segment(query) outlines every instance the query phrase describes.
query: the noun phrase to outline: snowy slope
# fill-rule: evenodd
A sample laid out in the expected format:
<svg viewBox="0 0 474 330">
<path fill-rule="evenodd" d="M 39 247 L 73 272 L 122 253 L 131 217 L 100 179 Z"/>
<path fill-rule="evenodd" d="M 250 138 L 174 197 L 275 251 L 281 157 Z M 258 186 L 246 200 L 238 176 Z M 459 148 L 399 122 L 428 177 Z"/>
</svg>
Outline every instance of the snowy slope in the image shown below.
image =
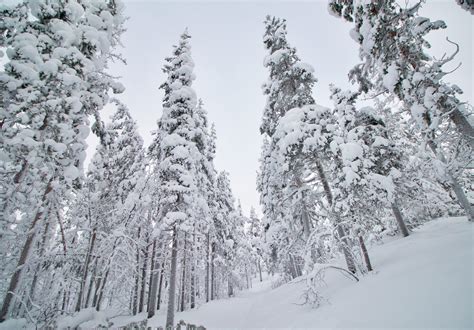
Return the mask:
<svg viewBox="0 0 474 330">
<path fill-rule="evenodd" d="M 420 328 L 431 329 L 435 328 L 474 329 L 473 310 L 474 225 L 463 217 L 433 220 L 415 231 L 408 238 L 394 238 L 382 245 L 375 246 L 369 249 L 375 271 L 356 282 L 351 281 L 336 271 L 329 270 L 325 278 L 326 286 L 320 289 L 327 301 L 317 309 L 301 304 L 305 283 L 301 278 L 275 289 L 271 288 L 272 278 L 268 277 L 261 283 L 254 279 L 253 289 L 237 293 L 237 297 L 219 300 L 202 305 L 196 310 L 176 314 L 175 320 L 204 326 L 208 329 L 275 328 L 332 328 L 336 327 L 359 328 Z M 109 317 L 117 314 L 112 311 L 95 312 L 91 309 L 82 311 L 76 315 L 62 319 L 60 325 L 81 325 L 80 329 L 88 329 L 112 322 L 114 328 L 146 319 L 146 312 L 133 316 Z M 0 329 L 21 329 L 26 325 L 24 320 L 10 320 L 0 324 Z M 165 311 L 161 311 L 152 319 L 148 320 L 148 326 L 163 326 L 165 322 Z"/>
<path fill-rule="evenodd" d="M 474 328 L 473 317 L 473 241 L 474 226 L 463 218 L 451 218 L 435 220 L 414 231 L 410 237 L 392 240 L 382 245 L 372 247 L 369 251 L 376 271 L 362 278 L 360 282 L 353 282 L 332 270 L 326 277 L 327 286 L 320 289 L 328 302 L 316 309 L 300 305 L 304 282 L 296 281 L 271 290 L 271 279 L 267 278 L 263 283 L 254 282 L 254 287 L 250 290 L 239 293 L 235 298 L 220 300 L 203 305 L 199 309 L 176 314 L 175 320 L 181 320 L 203 326 L 209 329 L 230 328 L 285 328 L 296 327 L 317 328 L 321 327 L 424 328 Z M 152 325 L 164 325 L 164 314 L 159 314 L 147 324 Z"/>
</svg>

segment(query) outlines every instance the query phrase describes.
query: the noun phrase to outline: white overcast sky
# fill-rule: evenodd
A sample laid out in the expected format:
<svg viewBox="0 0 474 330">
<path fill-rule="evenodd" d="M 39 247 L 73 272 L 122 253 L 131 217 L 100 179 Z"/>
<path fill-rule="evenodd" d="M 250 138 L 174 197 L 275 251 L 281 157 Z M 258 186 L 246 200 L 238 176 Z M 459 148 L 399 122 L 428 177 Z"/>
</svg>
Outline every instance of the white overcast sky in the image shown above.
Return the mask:
<svg viewBox="0 0 474 330">
<path fill-rule="evenodd" d="M 161 70 L 165 58 L 171 54 L 172 46 L 187 26 L 191 35 L 192 53 L 195 64 L 196 79 L 194 85 L 198 97 L 203 99 L 210 121 L 215 123 L 218 137 L 216 165 L 218 169 L 229 171 L 234 195 L 240 199 L 245 213 L 253 205 L 258 209 L 258 195 L 255 182 L 262 139 L 258 130 L 265 101 L 260 87 L 267 78 L 267 72 L 262 63 L 265 53 L 262 41 L 264 17 L 269 14 L 287 19 L 288 41 L 295 47 L 300 58 L 314 67 L 318 81 L 314 90 L 315 99 L 320 104 L 329 106 L 328 85 L 332 83 L 347 88 L 347 72 L 358 60 L 357 44 L 349 37 L 350 24 L 327 14 L 327 0 L 298 2 L 266 1 L 206 1 L 126 1 L 127 29 L 122 39 L 124 47 L 121 51 L 128 64 L 112 64 L 110 72 L 120 77 L 127 90 L 119 98 L 128 105 L 147 146 L 151 140 L 151 131 L 155 129 L 157 120 L 161 114 L 163 92 L 157 88 L 166 79 Z M 469 13 L 461 9 L 454 0 L 435 1 L 429 0 L 421 13 L 433 19 L 444 19 L 449 28 L 442 32 L 434 32 L 432 54 L 440 56 L 445 52 L 451 52 L 454 48 L 444 40 L 447 35 L 462 46 L 455 64 L 462 61 L 463 67 L 447 78 L 464 89 L 463 99 L 472 102 L 473 19 Z M 89 140 L 91 154 L 96 144 L 96 139 L 92 136 Z M 111 111 L 105 111 L 106 117 Z"/>
</svg>

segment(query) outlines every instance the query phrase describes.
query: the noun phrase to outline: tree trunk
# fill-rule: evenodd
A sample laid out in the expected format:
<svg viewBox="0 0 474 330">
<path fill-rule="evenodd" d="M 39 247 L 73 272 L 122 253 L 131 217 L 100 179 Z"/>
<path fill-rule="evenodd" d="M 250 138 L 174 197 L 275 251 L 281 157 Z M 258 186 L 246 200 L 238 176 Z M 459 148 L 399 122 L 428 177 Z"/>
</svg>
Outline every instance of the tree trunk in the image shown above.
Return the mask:
<svg viewBox="0 0 474 330">
<path fill-rule="evenodd" d="M 209 302 L 210 294 L 209 286 L 210 276 L 210 245 L 209 232 L 207 233 L 206 252 L 206 281 L 205 286 L 206 302 Z"/>
<path fill-rule="evenodd" d="M 105 291 L 105 287 L 107 282 L 109 271 L 111 269 L 107 269 L 103 278 L 101 281 L 101 284 L 98 297 L 97 299 L 97 303 L 95 305 L 96 310 L 99 311 L 102 299 Z"/>
<path fill-rule="evenodd" d="M 294 266 L 296 277 L 298 277 L 302 275 L 301 269 L 296 258 L 294 257 L 296 256 L 292 256 L 292 258 Z"/>
<path fill-rule="evenodd" d="M 301 266 L 297 259 L 295 258 L 294 258 L 296 269 L 298 277 L 301 276 L 302 276 L 302 271 Z"/>
<path fill-rule="evenodd" d="M 137 315 L 137 310 L 139 299 L 138 295 L 139 295 L 140 273 L 140 251 L 139 247 L 137 247 L 136 256 L 136 270 L 135 281 L 134 290 L 133 305 L 133 309 L 132 311 L 133 315 Z M 139 227 L 137 237 L 138 235 L 138 240 L 140 239 L 140 235 L 141 227 Z"/>
<path fill-rule="evenodd" d="M 193 252 L 191 257 L 190 284 L 190 308 L 193 309 L 195 308 L 195 298 L 196 294 L 195 289 L 195 273 L 196 247 L 196 236 L 194 232 L 193 234 L 193 246 L 192 250 Z"/>
<path fill-rule="evenodd" d="M 306 205 L 303 205 L 302 214 L 302 219 L 304 234 L 306 242 L 307 242 L 310 235 L 310 230 L 311 230 L 309 221 L 309 217 L 308 212 L 306 208 Z"/>
<path fill-rule="evenodd" d="M 447 168 L 446 173 L 449 180 L 452 188 L 457 198 L 458 202 L 465 212 L 469 222 L 474 222 L 474 210 L 471 206 L 469 201 L 466 196 L 463 189 L 457 180 Z M 442 163 L 446 164 L 447 162 L 443 154 L 438 150 L 437 146 L 433 140 L 429 139 L 427 142 L 429 147 Z M 472 126 L 471 129 L 472 131 Z"/>
<path fill-rule="evenodd" d="M 82 307 L 84 291 L 88 274 L 91 255 L 93 251 L 96 239 L 96 229 L 94 226 L 90 240 L 89 247 L 84 264 L 84 268 L 82 278 L 80 285 L 80 288 L 76 305 L 75 311 L 78 312 L 81 308 Z M 89 215 L 90 217 L 90 212 Z"/>
<path fill-rule="evenodd" d="M 356 268 L 355 264 L 354 259 L 350 251 L 350 247 L 348 238 L 347 238 L 345 233 L 344 230 L 340 224 L 336 224 L 336 228 L 339 239 L 340 240 L 342 244 L 342 248 L 344 256 L 348 269 L 351 273 L 356 273 Z"/>
<path fill-rule="evenodd" d="M 3 302 L 2 308 L 0 311 L 0 322 L 3 322 L 6 318 L 8 314 L 13 296 L 16 292 L 20 279 L 22 273 L 23 267 L 29 256 L 30 250 L 33 242 L 36 235 L 36 225 L 41 219 L 45 211 L 40 208 L 35 216 L 27 234 L 27 238 L 21 252 L 19 262 L 18 260 L 17 266 L 10 280 L 6 295 Z M 52 179 L 50 179 L 48 183 L 44 193 L 42 197 L 42 204 L 43 206 L 47 196 L 52 190 L 51 184 Z"/>
<path fill-rule="evenodd" d="M 360 234 L 358 238 L 359 239 L 359 243 L 361 248 L 364 259 L 367 269 L 369 272 L 373 270 L 371 264 L 368 252 L 362 236 Z"/>
<path fill-rule="evenodd" d="M 452 120 L 459 132 L 465 137 L 471 148 L 472 149 L 474 149 L 474 129 L 469 122 L 469 121 L 466 117 L 459 109 L 460 108 L 456 108 L 451 111 L 449 115 L 451 120 Z"/>
<path fill-rule="evenodd" d="M 169 287 L 168 306 L 167 311 L 166 328 L 173 328 L 174 326 L 175 299 L 176 282 L 177 254 L 178 245 L 177 228 L 174 228 L 173 236 L 172 240 L 171 263 L 170 272 Z"/>
<path fill-rule="evenodd" d="M 264 281 L 262 279 L 262 273 L 260 261 L 260 258 L 258 258 L 257 261 L 257 267 L 259 272 L 259 276 L 260 282 Z"/>
<path fill-rule="evenodd" d="M 97 303 L 99 298 L 102 282 L 103 279 L 100 275 L 96 280 L 95 284 L 95 288 L 94 293 L 92 304 L 93 307 L 97 307 Z"/>
<path fill-rule="evenodd" d="M 93 285 L 94 287 L 94 282 L 96 282 L 96 278 L 97 266 L 98 261 L 96 257 L 95 259 L 92 274 L 89 281 L 89 284 L 87 292 L 84 306 L 87 307 L 89 307 L 90 296 L 91 296 Z"/>
<path fill-rule="evenodd" d="M 350 252 L 350 245 L 343 228 L 340 223 L 340 219 L 335 214 L 335 224 L 338 237 L 341 242 L 343 252 L 348 269 L 350 272 L 355 273 L 356 271 L 355 263 L 352 255 Z M 321 164 L 316 156 L 315 162 L 319 177 L 323 186 L 324 191 L 329 204 L 332 208 L 333 204 L 333 196 L 330 187 L 323 169 Z"/>
<path fill-rule="evenodd" d="M 200 281 L 200 277 L 195 274 L 194 278 L 195 284 L 195 301 L 199 300 L 201 296 L 202 292 L 201 291 Z"/>
<path fill-rule="evenodd" d="M 32 302 L 34 301 L 35 292 L 36 290 L 36 286 L 38 279 L 39 273 L 41 270 L 41 259 L 43 256 L 47 239 L 49 227 L 49 221 L 46 221 L 45 226 L 42 237 L 38 256 L 40 260 L 40 261 L 35 270 L 34 276 L 30 287 L 29 295 L 27 301 L 26 307 L 28 311 L 31 309 Z M 48 211 L 48 215 L 50 214 Z"/>
<path fill-rule="evenodd" d="M 211 271 L 211 281 L 210 285 L 211 301 L 215 299 L 215 276 L 214 256 L 215 252 L 215 243 L 212 243 L 211 246 L 211 265 L 210 263 Z"/>
<path fill-rule="evenodd" d="M 185 231 L 184 236 L 184 245 L 183 254 L 182 273 L 181 293 L 181 299 L 180 310 L 182 313 L 185 309 L 185 299 L 186 271 L 186 259 L 187 239 L 187 234 Z"/>
<path fill-rule="evenodd" d="M 156 245 L 156 238 L 153 242 L 151 263 L 150 276 L 149 297 L 147 306 L 148 318 L 155 316 L 156 305 L 157 293 L 158 279 L 159 273 L 158 275 L 159 261 L 157 257 L 155 261 Z"/>
<path fill-rule="evenodd" d="M 142 282 L 140 294 L 139 312 L 140 314 L 143 310 L 145 302 L 146 281 L 147 277 L 146 275 L 148 258 L 148 253 L 149 245 L 148 247 L 149 239 L 149 235 L 147 235 L 146 244 L 144 251 L 143 259 L 142 276 Z"/>
<path fill-rule="evenodd" d="M 230 273 L 228 276 L 228 297 L 232 297 L 233 295 L 233 289 L 231 275 Z"/>
<path fill-rule="evenodd" d="M 250 285 L 249 278 L 247 265 L 245 263 L 245 270 L 246 284 L 248 290 L 250 287 Z M 230 298 L 230 295 L 229 296 Z"/>
<path fill-rule="evenodd" d="M 63 223 L 59 210 L 57 210 L 56 213 L 60 230 L 61 236 L 61 240 L 62 242 L 64 255 L 66 256 L 67 250 L 66 240 L 65 235 Z"/>
<path fill-rule="evenodd" d="M 401 213 L 398 207 L 398 206 L 395 202 L 391 204 L 391 206 L 392 210 L 397 222 L 399 228 L 403 236 L 404 237 L 405 237 L 409 236 L 409 232 L 407 228 Z"/>
<path fill-rule="evenodd" d="M 474 222 L 474 210 L 470 204 L 470 203 L 466 196 L 462 187 L 456 178 L 452 176 L 452 174 L 448 172 L 448 178 L 449 178 L 451 182 L 451 186 L 453 190 L 454 191 L 459 203 L 466 213 L 469 222 Z"/>
<path fill-rule="evenodd" d="M 294 279 L 297 277 L 298 277 L 296 269 L 296 267 L 293 255 L 290 252 L 288 260 L 288 264 L 287 267 L 289 268 L 290 274 L 293 280 Z"/>
<path fill-rule="evenodd" d="M 163 261 L 161 265 L 160 276 L 158 289 L 157 304 L 157 308 L 155 309 L 159 310 L 160 309 L 161 299 L 161 295 L 163 283 L 164 271 L 165 261 Z"/>
<path fill-rule="evenodd" d="M 195 300 L 196 296 L 195 287 L 195 272 L 194 261 L 192 261 L 191 273 L 190 276 L 191 276 L 190 283 L 191 296 L 190 297 L 190 308 L 193 309 L 195 308 Z"/>
<path fill-rule="evenodd" d="M 63 296 L 61 310 L 61 314 L 62 314 L 66 311 L 68 304 L 69 300 L 68 295 L 69 297 L 70 285 L 68 285 L 68 288 L 63 287 Z"/>
</svg>

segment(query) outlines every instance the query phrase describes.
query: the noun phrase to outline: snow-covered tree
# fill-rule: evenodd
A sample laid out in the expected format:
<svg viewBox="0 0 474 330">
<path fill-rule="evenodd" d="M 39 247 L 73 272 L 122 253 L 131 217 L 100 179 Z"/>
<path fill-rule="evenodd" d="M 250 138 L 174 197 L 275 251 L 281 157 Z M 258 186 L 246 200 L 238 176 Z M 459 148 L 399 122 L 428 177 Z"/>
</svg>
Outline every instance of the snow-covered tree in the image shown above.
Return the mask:
<svg viewBox="0 0 474 330">
<path fill-rule="evenodd" d="M 474 129 L 468 119 L 470 110 L 456 96 L 463 91 L 458 86 L 445 83 L 444 78 L 448 73 L 442 70 L 444 65 L 453 60 L 458 51 L 458 45 L 454 44 L 457 49 L 452 55 L 437 59 L 430 57 L 424 50 L 430 47 L 425 35 L 434 30 L 445 28 L 446 24 L 442 21 L 432 21 L 428 18 L 419 16 L 418 12 L 422 1 L 408 8 L 402 8 L 393 0 L 374 2 L 361 2 L 330 0 L 329 7 L 331 12 L 353 23 L 354 27 L 351 31 L 352 38 L 360 45 L 359 54 L 363 62 L 355 67 L 350 74 L 351 78 L 359 83 L 360 90 L 365 92 L 372 91 L 378 94 L 388 93 L 402 101 L 404 110 L 410 115 L 422 134 L 423 140 L 445 167 L 446 176 L 469 220 L 474 221 L 474 212 L 455 174 L 451 171 L 445 154 L 446 148 L 440 143 L 445 131 L 451 130 L 449 122 L 453 123 L 460 138 L 470 154 L 474 144 Z"/>
<path fill-rule="evenodd" d="M 456 0 L 456 1 L 461 7 L 467 11 L 469 11 L 471 15 L 474 15 L 474 1 L 472 0 Z"/>
<path fill-rule="evenodd" d="M 113 50 L 123 29 L 122 5 L 120 1 L 106 1 L 94 4 L 74 1 L 61 2 L 37 1 L 22 3 L 7 13 L 17 18 L 15 24 L 2 25 L 2 46 L 7 48 L 8 61 L 0 75 L 0 80 L 7 90 L 3 94 L 1 118 L 1 139 L 3 146 L 2 167 L 8 171 L 5 176 L 6 190 L 2 204 L 5 209 L 1 223 L 9 223 L 20 214 L 22 225 L 27 229 L 21 240 L 25 242 L 17 258 L 17 267 L 11 275 L 0 315 L 0 320 L 4 320 L 8 315 L 14 295 L 18 294 L 19 283 L 28 279 L 22 276 L 25 263 L 37 255 L 33 250 L 36 233 L 49 222 L 50 214 L 56 214 L 61 202 L 79 181 L 82 175 L 86 145 L 85 140 L 90 130 L 89 115 L 99 119 L 99 111 L 107 101 L 109 89 L 120 92 L 123 88 L 105 73 L 108 60 L 114 56 Z M 18 204 L 22 200 L 29 200 L 28 205 Z"/>
<path fill-rule="evenodd" d="M 71 209 L 71 219 L 79 230 L 79 235 L 75 237 L 77 249 L 84 252 L 85 257 L 78 267 L 81 279 L 74 304 L 75 311 L 88 307 L 93 307 L 99 310 L 105 297 L 112 292 L 123 302 L 127 300 L 127 292 L 123 291 L 118 294 L 125 281 L 130 286 L 136 267 L 134 259 L 137 246 L 124 238 L 136 236 L 139 231 L 146 232 L 150 231 L 149 224 L 141 219 L 147 207 L 143 193 L 146 163 L 144 157 L 143 142 L 137 131 L 137 127 L 126 107 L 118 101 L 114 99 L 117 109 L 111 118 L 111 123 L 105 126 L 103 141 L 97 148 L 91 162 L 85 184 L 77 197 L 77 201 Z M 135 240 L 140 246 L 143 236 Z M 109 303 L 116 304 L 115 299 L 108 299 Z M 98 255 L 107 256 L 107 258 L 102 258 Z"/>
<path fill-rule="evenodd" d="M 264 44 L 268 54 L 264 60 L 264 66 L 269 69 L 269 79 L 263 86 L 264 95 L 267 95 L 267 100 L 264 110 L 262 122 L 260 129 L 261 133 L 272 136 L 280 118 L 289 110 L 295 107 L 313 103 L 312 92 L 312 87 L 317 80 L 313 75 L 313 68 L 307 64 L 301 62 L 296 54 L 296 49 L 290 46 L 286 38 L 287 33 L 286 28 L 286 21 L 283 19 L 267 16 L 265 20 L 265 33 L 263 39 Z"/>
<path fill-rule="evenodd" d="M 248 221 L 249 222 L 248 229 L 248 234 L 254 256 L 254 259 L 256 263 L 256 271 L 258 272 L 260 283 L 262 280 L 262 258 L 263 252 L 264 230 L 263 225 L 261 221 L 256 212 L 254 207 L 251 207 L 249 216 Z"/>
<path fill-rule="evenodd" d="M 262 151 L 260 171 L 257 185 L 261 196 L 261 203 L 265 218 L 267 243 L 273 266 L 282 267 L 291 273 L 291 278 L 301 274 L 301 267 L 300 256 L 294 251 L 301 250 L 298 246 L 302 240 L 299 234 L 301 225 L 293 222 L 298 213 L 301 215 L 302 225 L 306 228 L 304 232 L 305 238 L 309 236 L 308 200 L 309 195 L 304 192 L 305 188 L 301 183 L 303 179 L 301 172 L 288 174 L 285 179 L 280 176 L 285 165 L 274 155 L 275 141 L 274 135 L 280 120 L 292 108 L 315 103 L 312 94 L 312 88 L 316 80 L 313 74 L 314 70 L 310 65 L 301 62 L 296 54 L 296 49 L 290 46 L 286 38 L 286 21 L 278 18 L 267 16 L 265 23 L 264 43 L 269 54 L 265 57 L 264 64 L 269 70 L 269 79 L 262 88 L 267 98 L 260 130 L 264 138 L 264 145 Z M 298 186 L 299 191 L 297 195 L 285 188 Z M 295 249 L 292 253 L 288 248 Z"/>
<path fill-rule="evenodd" d="M 194 114 L 196 110 L 197 102 L 196 95 L 191 86 L 195 76 L 193 72 L 194 65 L 190 53 L 189 34 L 185 31 L 181 36 L 178 45 L 174 47 L 172 56 L 166 59 L 167 63 L 163 71 L 168 75 L 167 80 L 161 87 L 165 92 L 163 103 L 163 114 L 159 122 L 160 148 L 160 157 L 158 166 L 160 199 L 158 205 L 163 229 L 170 231 L 171 247 L 171 252 L 168 301 L 167 326 L 174 326 L 174 319 L 176 287 L 178 245 L 181 237 L 192 230 L 195 219 L 195 211 L 196 203 L 200 199 L 198 195 L 197 168 L 199 164 L 199 150 L 195 138 L 197 127 Z"/>
<path fill-rule="evenodd" d="M 301 224 L 305 227 L 311 227 L 303 223 L 316 216 L 312 214 L 317 206 L 320 213 L 330 217 L 348 266 L 351 271 L 355 272 L 354 260 L 350 252 L 350 242 L 346 235 L 346 231 L 337 212 L 334 208 L 334 193 L 331 186 L 330 177 L 327 173 L 327 169 L 333 161 L 329 147 L 335 126 L 335 121 L 329 108 L 316 105 L 309 105 L 292 109 L 281 119 L 274 137 L 275 145 L 273 154 L 275 159 L 279 159 L 278 163 L 283 164 L 275 176 L 282 178 L 287 178 L 295 183 L 288 185 L 289 194 L 304 193 L 302 208 L 305 212 L 301 214 Z M 324 227 L 307 230 L 312 232 L 311 238 L 307 234 L 307 250 L 311 250 L 315 239 L 326 231 Z M 327 204 L 317 203 L 321 192 L 325 197 Z"/>
</svg>

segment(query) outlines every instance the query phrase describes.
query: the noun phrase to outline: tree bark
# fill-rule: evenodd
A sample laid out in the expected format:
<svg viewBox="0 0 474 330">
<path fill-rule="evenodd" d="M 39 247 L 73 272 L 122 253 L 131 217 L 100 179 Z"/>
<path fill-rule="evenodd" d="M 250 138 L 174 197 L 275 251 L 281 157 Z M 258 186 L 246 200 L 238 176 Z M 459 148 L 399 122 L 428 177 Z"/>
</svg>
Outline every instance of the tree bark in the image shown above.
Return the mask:
<svg viewBox="0 0 474 330">
<path fill-rule="evenodd" d="M 228 278 L 228 297 L 232 297 L 233 295 L 233 289 L 231 276 L 229 273 Z"/>
<path fill-rule="evenodd" d="M 338 237 L 341 242 L 343 252 L 348 269 L 350 272 L 355 273 L 356 271 L 355 263 L 352 255 L 350 252 L 350 245 L 343 228 L 340 223 L 340 219 L 335 214 L 335 224 Z M 317 156 L 315 161 L 318 175 L 322 183 L 325 194 L 329 204 L 332 208 L 333 204 L 333 197 L 332 192 L 323 169 L 321 164 Z"/>
<path fill-rule="evenodd" d="M 465 212 L 469 222 L 474 222 L 474 210 L 471 206 L 469 201 L 466 196 L 463 189 L 457 180 L 447 168 L 446 173 L 449 180 L 452 188 L 457 198 L 458 202 Z M 433 140 L 428 140 L 428 145 L 436 156 L 440 159 L 443 164 L 446 164 L 447 162 L 443 154 L 438 149 L 436 145 Z"/>
<path fill-rule="evenodd" d="M 304 204 L 302 211 L 302 219 L 304 234 L 306 242 L 307 242 L 310 235 L 310 226 L 308 212 L 305 205 Z"/>
<path fill-rule="evenodd" d="M 171 260 L 169 289 L 168 302 L 166 324 L 166 328 L 173 328 L 174 326 L 175 299 L 176 283 L 177 258 L 178 241 L 177 232 L 177 228 L 174 228 L 173 233 L 172 241 Z"/>
<path fill-rule="evenodd" d="M 95 305 L 96 310 L 99 311 L 100 307 L 103 297 L 105 289 L 105 286 L 107 282 L 109 271 L 111 269 L 107 269 L 107 270 L 102 280 L 101 279 L 101 284 L 98 297 L 97 299 L 97 303 Z"/>
<path fill-rule="evenodd" d="M 36 285 L 38 280 L 39 273 L 41 269 L 41 259 L 43 256 L 45 248 L 48 233 L 49 227 L 49 221 L 46 221 L 41 242 L 38 256 L 40 260 L 40 261 L 35 270 L 34 276 L 31 284 L 26 306 L 27 310 L 31 310 L 31 305 L 34 300 L 35 293 L 36 289 Z M 48 214 L 50 214 L 49 211 Z"/>
<path fill-rule="evenodd" d="M 82 279 L 80 284 L 80 288 L 76 305 L 75 310 L 77 312 L 81 309 L 85 286 L 86 284 L 87 277 L 89 270 L 89 266 L 92 252 L 93 252 L 94 247 L 96 239 L 96 226 L 95 224 L 92 230 L 92 234 L 90 237 L 89 248 L 87 252 L 86 259 L 84 263 L 84 267 Z M 92 218 L 90 209 L 90 205 L 89 204 L 88 213 L 89 223 L 92 224 Z"/>
<path fill-rule="evenodd" d="M 155 309 L 159 310 L 160 309 L 161 301 L 161 295 L 163 283 L 164 271 L 165 262 L 163 261 L 161 265 L 160 276 L 158 289 L 157 304 L 157 308 Z"/>
<path fill-rule="evenodd" d="M 350 247 L 348 239 L 341 225 L 342 224 L 336 223 L 336 228 L 339 239 L 340 240 L 342 244 L 342 248 L 346 263 L 349 271 L 355 274 L 356 272 L 356 268 L 353 256 L 352 255 L 349 248 Z"/>
<path fill-rule="evenodd" d="M 210 265 L 211 269 L 211 281 L 210 285 L 211 301 L 215 299 L 215 269 L 214 262 L 215 246 L 215 242 L 211 243 L 211 261 Z"/>
<path fill-rule="evenodd" d="M 190 281 L 190 308 L 193 309 L 195 308 L 195 300 L 196 296 L 195 287 L 195 274 L 194 261 L 192 261 L 191 273 L 190 276 L 191 276 Z"/>
<path fill-rule="evenodd" d="M 118 239 L 116 239 L 112 247 L 112 251 L 111 255 L 108 259 L 107 261 L 107 265 L 105 268 L 105 275 L 99 279 L 101 281 L 98 285 L 98 295 L 96 295 L 97 299 L 95 303 L 93 303 L 93 306 L 95 306 L 97 311 L 99 310 L 100 306 L 103 296 L 105 290 L 105 286 L 107 282 L 108 276 L 113 258 L 114 256 L 115 249 L 118 243 Z"/>
<path fill-rule="evenodd" d="M 196 252 L 195 254 L 196 248 L 196 236 L 194 232 L 193 234 L 193 246 L 192 250 L 193 252 L 191 257 L 190 284 L 190 309 L 194 309 L 195 307 L 195 300 L 196 296 L 195 287 L 195 266 Z"/>
<path fill-rule="evenodd" d="M 0 322 L 3 322 L 6 318 L 8 314 L 13 296 L 16 292 L 20 279 L 22 273 L 23 267 L 29 256 L 32 244 L 36 235 L 36 225 L 41 219 L 45 211 L 40 208 L 36 213 L 27 235 L 27 238 L 21 252 L 19 261 L 18 261 L 16 269 L 10 280 L 6 295 L 3 302 L 2 307 L 0 311 Z M 50 179 L 48 183 L 44 193 L 42 197 L 42 206 L 46 200 L 47 195 L 52 191 L 52 179 Z"/>
<path fill-rule="evenodd" d="M 69 297 L 70 284 L 69 286 L 66 290 L 66 288 L 63 289 L 63 297 L 62 301 L 61 314 L 62 314 L 66 311 L 68 304 L 69 300 L 68 295 Z"/>
<path fill-rule="evenodd" d="M 409 236 L 409 232 L 407 228 L 401 213 L 396 202 L 395 202 L 391 204 L 391 206 L 392 210 L 397 222 L 399 228 L 403 236 L 404 237 L 405 237 Z"/>
<path fill-rule="evenodd" d="M 361 248 L 364 259 L 367 269 L 369 272 L 373 270 L 371 264 L 368 252 L 364 241 L 362 236 L 360 234 L 358 238 L 359 239 L 359 243 Z"/>
<path fill-rule="evenodd" d="M 289 255 L 288 266 L 290 270 L 290 272 L 292 279 L 296 279 L 294 278 L 298 277 L 295 261 L 293 255 L 290 253 Z"/>
<path fill-rule="evenodd" d="M 260 258 L 258 258 L 257 261 L 257 265 L 259 273 L 259 278 L 261 283 L 263 281 L 262 278 L 262 273 L 260 261 Z"/>
<path fill-rule="evenodd" d="M 209 286 L 210 276 L 210 245 L 209 232 L 207 233 L 206 252 L 206 279 L 205 288 L 206 298 L 206 302 L 209 302 L 210 294 Z"/>
<path fill-rule="evenodd" d="M 91 296 L 93 285 L 94 287 L 94 282 L 97 282 L 96 279 L 97 265 L 98 261 L 96 257 L 95 259 L 92 274 L 89 281 L 89 284 L 87 292 L 84 306 L 87 307 L 89 307 L 90 296 Z"/>
<path fill-rule="evenodd" d="M 153 242 L 151 263 L 150 276 L 149 297 L 147 306 L 148 318 L 155 316 L 157 293 L 158 279 L 159 273 L 158 275 L 159 261 L 157 257 L 155 261 L 156 245 L 156 238 Z"/>
<path fill-rule="evenodd" d="M 136 256 L 136 270 L 135 281 L 134 290 L 133 303 L 133 307 L 132 312 L 134 316 L 135 314 L 136 316 L 138 307 L 139 299 L 138 295 L 139 295 L 140 274 L 140 251 L 139 247 L 137 247 Z M 137 237 L 138 235 L 138 240 L 140 239 L 140 235 L 141 227 L 139 227 Z"/>
<path fill-rule="evenodd" d="M 102 284 L 102 278 L 100 275 L 96 280 L 94 294 L 92 304 L 93 307 L 97 307 L 97 304 L 99 297 Z"/>
<path fill-rule="evenodd" d="M 452 121 L 456 126 L 456 127 L 461 134 L 465 137 L 471 148 L 472 149 L 474 149 L 474 129 L 471 125 L 466 117 L 459 109 L 460 108 L 456 108 L 451 111 L 449 116 Z"/>
<path fill-rule="evenodd" d="M 296 269 L 297 273 L 298 276 L 302 276 L 302 272 L 301 265 L 296 258 L 294 258 L 295 262 Z"/>
<path fill-rule="evenodd" d="M 248 290 L 250 287 L 250 285 L 249 278 L 247 265 L 245 263 L 245 268 L 246 284 Z M 230 293 L 229 296 L 230 298 Z"/>
<path fill-rule="evenodd" d="M 91 236 L 90 241 L 89 247 L 84 264 L 84 267 L 82 279 L 80 284 L 80 288 L 76 305 L 75 310 L 77 312 L 81 309 L 85 286 L 86 284 L 87 277 L 89 270 L 89 266 L 92 252 L 94 248 L 96 237 L 96 229 L 94 228 Z"/>
<path fill-rule="evenodd" d="M 185 299 L 186 271 L 186 259 L 187 239 L 187 234 L 185 231 L 184 236 L 184 245 L 183 254 L 182 273 L 181 293 L 181 299 L 180 310 L 182 313 L 185 309 Z"/>
<path fill-rule="evenodd" d="M 63 247 L 63 251 L 66 257 L 67 249 L 66 240 L 65 235 L 63 223 L 59 210 L 56 211 L 59 227 L 60 227 L 61 239 Z"/>
<path fill-rule="evenodd" d="M 140 314 L 143 310 L 145 301 L 146 281 L 147 277 L 146 275 L 148 258 L 148 253 L 149 245 L 148 247 L 149 239 L 149 235 L 147 235 L 146 244 L 144 251 L 143 259 L 142 276 L 142 281 L 140 295 L 139 312 Z"/>
</svg>

